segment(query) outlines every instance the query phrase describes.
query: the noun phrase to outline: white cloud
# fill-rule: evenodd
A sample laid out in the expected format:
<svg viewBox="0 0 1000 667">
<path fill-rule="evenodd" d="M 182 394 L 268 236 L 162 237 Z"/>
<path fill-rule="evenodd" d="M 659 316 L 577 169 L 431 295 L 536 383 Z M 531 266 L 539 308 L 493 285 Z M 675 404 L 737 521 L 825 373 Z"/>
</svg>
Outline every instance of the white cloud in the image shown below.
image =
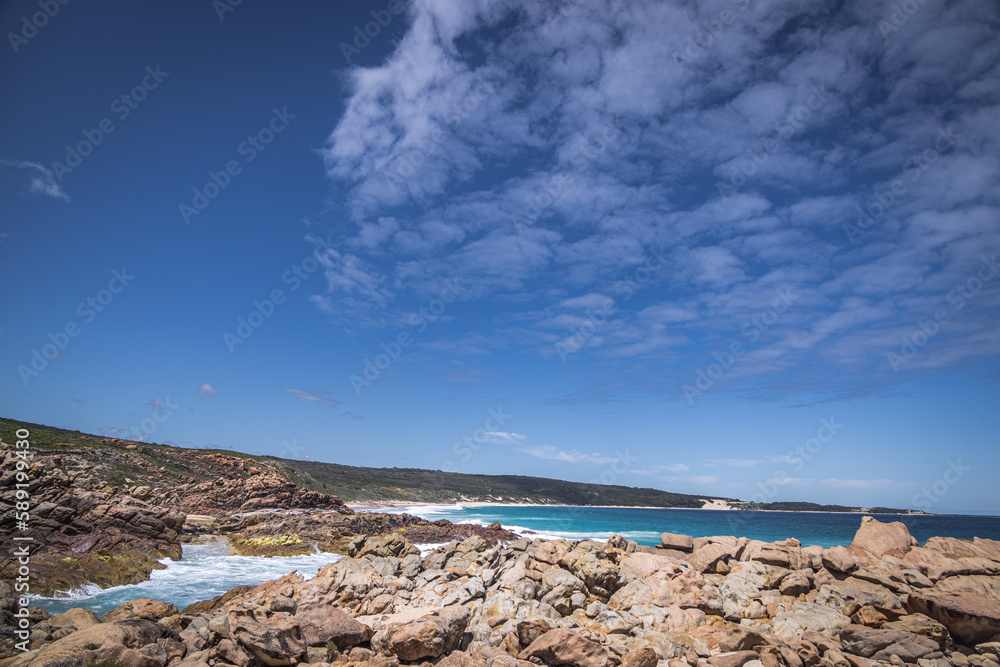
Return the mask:
<svg viewBox="0 0 1000 667">
<path fill-rule="evenodd" d="M 597 453 L 584 453 L 574 449 L 574 450 L 565 451 L 550 445 L 540 445 L 529 448 L 521 448 L 517 450 L 527 455 L 543 459 L 560 461 L 570 463 L 576 463 L 583 462 L 587 463 L 604 464 L 617 462 L 619 458 L 603 456 Z"/>
<path fill-rule="evenodd" d="M 763 461 L 759 459 L 746 459 L 725 458 L 721 459 L 713 459 L 703 462 L 702 465 L 706 467 L 715 467 L 719 466 L 728 467 L 737 467 L 742 468 L 755 466 Z"/>
<path fill-rule="evenodd" d="M 844 489 L 873 490 L 891 490 L 911 488 L 918 485 L 914 483 L 904 482 L 887 479 L 855 479 L 833 478 L 821 479 L 822 484 L 835 488 Z"/>
<path fill-rule="evenodd" d="M 510 444 L 526 440 L 527 436 L 518 433 L 510 432 L 486 432 L 485 436 L 490 439 L 491 442 L 501 444 Z"/>
<path fill-rule="evenodd" d="M 200 396 L 208 397 L 213 396 L 217 394 L 217 390 L 208 383 L 202 383 L 197 391 Z"/>
<path fill-rule="evenodd" d="M 870 371 L 917 323 L 943 306 L 949 290 L 973 271 L 983 253 L 1000 252 L 1000 129 L 995 122 L 1000 63 L 994 28 L 997 12 L 971 0 L 922 6 L 901 32 L 882 40 L 874 28 L 894 10 L 891 0 L 844 3 L 821 20 L 798 0 L 750 2 L 712 44 L 676 61 L 719 10 L 715 3 L 680 6 L 649 0 L 615 4 L 580 2 L 559 11 L 527 0 L 453 3 L 425 1 L 411 5 L 410 30 L 382 65 L 352 70 L 347 108 L 323 152 L 329 176 L 343 187 L 352 231 L 340 250 L 328 252 L 324 267 L 329 288 L 312 300 L 339 325 L 355 331 L 398 322 L 406 304 L 425 299 L 444 279 L 457 278 L 468 287 L 461 298 L 504 300 L 512 326 L 490 337 L 472 331 L 470 350 L 502 345 L 546 356 L 607 296 L 618 310 L 582 344 L 581 352 L 618 360 L 643 358 L 649 369 L 676 368 L 676 390 L 723 348 L 786 287 L 800 296 L 720 383 L 759 395 L 814 390 L 845 394 L 857 390 L 865 373 L 875 385 L 906 380 Z M 1000 279 L 977 296 L 981 305 L 920 352 L 907 370 L 951 368 L 1000 354 L 994 314 L 1000 303 Z M 843 229 L 903 175 L 904 190 L 854 245 Z M 950 123 L 958 136 L 913 182 L 908 169 Z M 635 272 L 652 247 L 666 248 L 667 262 L 641 284 Z M 744 170 L 731 196 L 719 196 L 717 186 Z M 779 372 L 783 381 L 758 381 Z M 831 381 L 827 368 L 843 371 Z"/>
<path fill-rule="evenodd" d="M 342 404 L 342 401 L 327 397 L 319 393 L 313 392 L 307 390 L 296 388 L 284 387 L 282 390 L 304 401 L 326 405 L 335 409 Z"/>
<path fill-rule="evenodd" d="M 68 195 L 64 192 L 51 171 L 37 162 L 0 159 L 0 165 L 8 166 L 19 169 L 27 169 L 30 173 L 29 190 L 30 194 L 38 194 L 68 202 L 70 201 Z"/>
</svg>

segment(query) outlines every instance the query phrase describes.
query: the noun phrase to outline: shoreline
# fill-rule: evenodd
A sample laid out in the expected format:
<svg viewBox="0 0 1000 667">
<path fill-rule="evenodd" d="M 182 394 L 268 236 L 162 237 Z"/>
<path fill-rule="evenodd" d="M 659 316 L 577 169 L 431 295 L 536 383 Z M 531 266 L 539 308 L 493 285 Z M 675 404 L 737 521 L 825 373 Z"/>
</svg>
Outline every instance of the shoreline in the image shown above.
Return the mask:
<svg viewBox="0 0 1000 667">
<path fill-rule="evenodd" d="M 377 503 L 373 501 L 357 501 L 344 503 L 347 507 L 355 511 L 373 511 L 379 509 L 411 507 L 451 507 L 457 505 L 465 507 L 531 507 L 617 509 L 645 509 L 699 511 L 723 511 L 755 513 L 828 514 L 886 516 L 949 516 L 926 513 L 880 513 L 874 514 L 869 511 L 860 511 L 786 510 L 746 510 L 732 507 L 727 504 L 724 506 L 707 504 L 701 508 L 687 507 L 641 506 L 633 505 L 570 505 L 566 504 L 466 501 L 456 501 L 451 503 L 391 501 Z M 982 516 L 991 519 L 990 515 L 954 515 L 958 516 Z"/>
</svg>

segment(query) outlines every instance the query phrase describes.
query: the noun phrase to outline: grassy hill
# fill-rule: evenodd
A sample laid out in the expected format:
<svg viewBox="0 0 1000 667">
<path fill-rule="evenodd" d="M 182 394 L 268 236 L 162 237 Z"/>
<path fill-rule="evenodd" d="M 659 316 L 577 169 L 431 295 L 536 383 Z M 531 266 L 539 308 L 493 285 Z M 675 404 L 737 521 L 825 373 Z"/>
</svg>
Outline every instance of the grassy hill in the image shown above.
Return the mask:
<svg viewBox="0 0 1000 667">
<path fill-rule="evenodd" d="M 701 508 L 707 498 L 726 500 L 735 508 L 749 510 L 815 511 L 903 513 L 907 511 L 889 508 L 866 508 L 798 502 L 753 503 L 717 496 L 681 494 L 656 489 L 584 483 L 528 476 L 467 474 L 410 468 L 372 468 L 253 455 L 229 450 L 180 448 L 164 445 L 120 440 L 4 418 L 0 418 L 0 436 L 6 444 L 13 444 L 17 428 L 29 428 L 32 446 L 40 453 L 72 452 L 92 462 L 94 476 L 114 485 L 125 483 L 159 486 L 182 478 L 211 479 L 218 472 L 192 464 L 190 453 L 214 453 L 253 459 L 270 464 L 289 480 L 303 487 L 336 495 L 346 502 L 400 502 L 449 503 L 456 502 L 531 503 L 591 506 L 601 505 L 688 508 Z"/>
</svg>

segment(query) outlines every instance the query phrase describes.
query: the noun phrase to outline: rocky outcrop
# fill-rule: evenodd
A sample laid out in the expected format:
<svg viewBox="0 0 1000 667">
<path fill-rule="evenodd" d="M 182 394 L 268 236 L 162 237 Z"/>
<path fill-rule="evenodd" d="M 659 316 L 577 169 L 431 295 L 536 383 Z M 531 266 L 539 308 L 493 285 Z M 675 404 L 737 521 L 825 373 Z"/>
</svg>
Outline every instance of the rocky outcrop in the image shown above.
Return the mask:
<svg viewBox="0 0 1000 667">
<path fill-rule="evenodd" d="M 81 473 L 67 472 L 62 455 L 36 457 L 27 471 L 32 505 L 28 529 L 16 531 L 20 536 L 31 536 L 32 594 L 49 594 L 57 590 L 68 590 L 86 583 L 93 583 L 103 587 L 138 583 L 147 579 L 151 570 L 163 567 L 156 559 L 166 557 L 177 559 L 182 555 L 179 536 L 185 516 L 165 506 L 151 504 L 128 495 L 105 489 L 94 489 L 80 482 Z M 6 535 L 15 534 L 15 464 L 13 451 L 5 449 L 0 467 L 0 532 Z M 0 547 L 0 579 L 11 581 L 16 577 L 18 562 L 14 552 L 16 544 L 6 539 Z"/>
<path fill-rule="evenodd" d="M 767 544 L 744 539 L 704 538 L 693 540 L 691 551 L 644 548 L 614 535 L 608 542 L 518 539 L 506 544 L 475 536 L 446 544 L 422 557 L 400 533 L 351 540 L 350 556 L 325 567 L 311 580 L 293 573 L 253 588 L 242 588 L 180 611 L 149 599 L 127 603 L 100 618 L 83 612 L 53 616 L 37 624 L 30 653 L 10 661 L 13 667 L 90 663 L 105 658 L 147 667 L 238 666 L 312 664 L 397 666 L 433 662 L 442 667 L 523 667 L 529 663 L 599 667 L 874 667 L 878 664 L 921 667 L 996 667 L 996 642 L 989 641 L 988 609 L 969 602 L 990 592 L 994 576 L 981 573 L 932 578 L 925 573 L 954 571 L 931 558 L 992 560 L 985 545 L 974 555 L 959 544 L 936 543 L 922 548 L 922 570 L 890 548 L 876 561 L 866 549 L 858 563 L 852 553 L 802 547 L 792 540 Z M 963 586 L 949 592 L 938 587 L 951 580 Z M 839 579 L 825 566 L 836 562 Z"/>
</svg>

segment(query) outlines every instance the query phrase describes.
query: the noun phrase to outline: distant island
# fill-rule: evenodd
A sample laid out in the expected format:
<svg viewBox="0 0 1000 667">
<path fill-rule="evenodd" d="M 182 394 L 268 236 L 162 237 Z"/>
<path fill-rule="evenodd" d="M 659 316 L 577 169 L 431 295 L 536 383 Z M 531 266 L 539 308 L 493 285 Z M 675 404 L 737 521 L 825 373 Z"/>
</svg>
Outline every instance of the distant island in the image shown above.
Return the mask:
<svg viewBox="0 0 1000 667">
<path fill-rule="evenodd" d="M 879 507 L 872 508 L 787 501 L 758 503 L 720 496 L 691 495 L 650 488 L 595 484 L 519 475 L 483 475 L 410 468 L 373 468 L 248 454 L 232 450 L 185 448 L 106 437 L 0 417 L 0 432 L 10 440 L 18 427 L 30 429 L 34 447 L 45 454 L 76 447 L 89 448 L 75 453 L 91 460 L 103 480 L 113 485 L 125 483 L 155 487 L 174 481 L 168 473 L 187 468 L 179 459 L 194 453 L 223 454 L 270 464 L 289 482 L 308 490 L 337 496 L 346 503 L 385 505 L 414 503 L 443 504 L 461 503 L 522 504 L 740 510 L 753 511 L 828 512 L 875 514 L 927 514 L 919 510 Z M 125 461 L 103 455 L 102 447 L 124 447 L 142 445 L 142 450 Z M 135 457 L 147 464 L 137 466 Z M 196 470 L 187 473 L 199 478 Z"/>
</svg>

